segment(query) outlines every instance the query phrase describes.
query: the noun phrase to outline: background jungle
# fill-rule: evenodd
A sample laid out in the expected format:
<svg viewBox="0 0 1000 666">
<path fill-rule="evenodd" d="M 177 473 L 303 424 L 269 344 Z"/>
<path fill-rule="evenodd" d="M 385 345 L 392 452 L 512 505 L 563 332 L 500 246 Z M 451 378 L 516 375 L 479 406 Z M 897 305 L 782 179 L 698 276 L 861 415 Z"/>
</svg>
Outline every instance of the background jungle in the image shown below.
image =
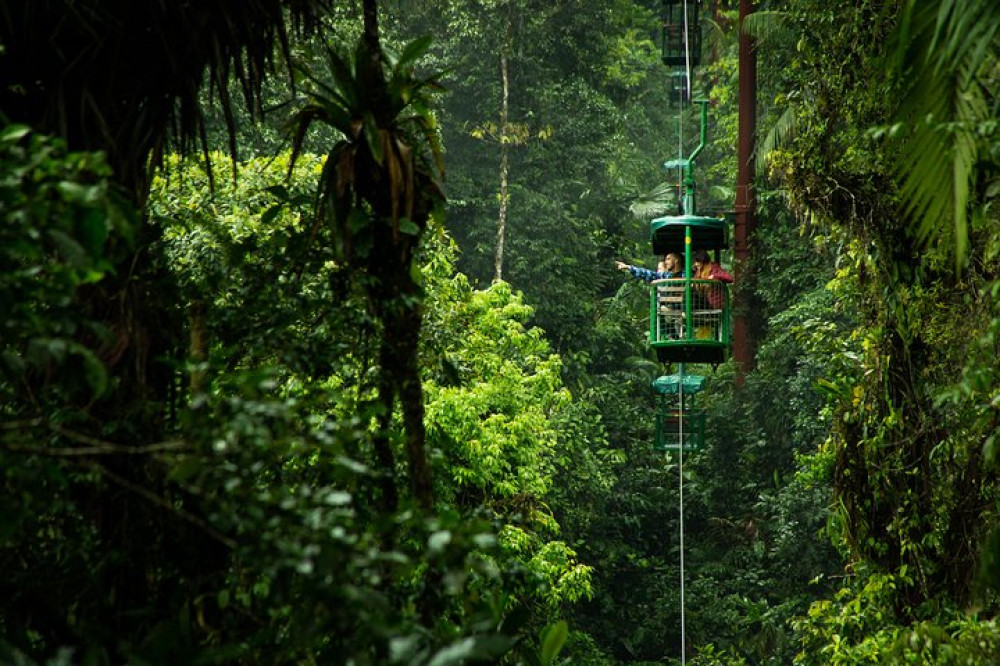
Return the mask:
<svg viewBox="0 0 1000 666">
<path fill-rule="evenodd" d="M 614 269 L 614 259 L 651 266 L 646 223 L 678 205 L 663 161 L 691 151 L 699 121 L 659 57 L 657 0 L 269 0 L 119 3 L 102 0 L 11 0 L 0 8 L 0 660 L 14 664 L 673 664 L 681 655 L 677 460 L 651 450 L 656 403 L 649 382 L 666 371 L 646 345 L 648 288 Z M 758 70 L 757 230 L 750 263 L 738 267 L 737 302 L 757 340 L 756 368 L 740 378 L 732 364 L 706 369 L 707 444 L 684 462 L 687 659 L 698 664 L 990 663 L 1000 660 L 997 435 L 1000 422 L 998 211 L 1000 6 L 988 0 L 759 1 L 743 29 L 755 38 Z M 710 100 L 709 144 L 698 159 L 698 206 L 718 214 L 732 209 L 736 172 L 737 15 L 735 3 L 702 3 L 703 63 L 693 74 L 694 95 Z"/>
</svg>

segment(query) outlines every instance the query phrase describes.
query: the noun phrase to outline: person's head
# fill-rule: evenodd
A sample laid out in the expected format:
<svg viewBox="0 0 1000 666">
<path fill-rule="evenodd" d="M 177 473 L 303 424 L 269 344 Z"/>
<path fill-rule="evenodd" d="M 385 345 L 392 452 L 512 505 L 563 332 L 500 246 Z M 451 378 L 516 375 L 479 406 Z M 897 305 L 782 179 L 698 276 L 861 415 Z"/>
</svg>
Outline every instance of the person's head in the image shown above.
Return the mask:
<svg viewBox="0 0 1000 666">
<path fill-rule="evenodd" d="M 696 274 L 700 274 L 707 267 L 711 264 L 711 259 L 709 253 L 704 250 L 699 250 L 694 253 L 693 260 L 694 269 Z"/>
<path fill-rule="evenodd" d="M 681 273 L 683 269 L 683 259 L 678 253 L 669 253 L 664 256 L 661 265 L 661 272 Z"/>
</svg>

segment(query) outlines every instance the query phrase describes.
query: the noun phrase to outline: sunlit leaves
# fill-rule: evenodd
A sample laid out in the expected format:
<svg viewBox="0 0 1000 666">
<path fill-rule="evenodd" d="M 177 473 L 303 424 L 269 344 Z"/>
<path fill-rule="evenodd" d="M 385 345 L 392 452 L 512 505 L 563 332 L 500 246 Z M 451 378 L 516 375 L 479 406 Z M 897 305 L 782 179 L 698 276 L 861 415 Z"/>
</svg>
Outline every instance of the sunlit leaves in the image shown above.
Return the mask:
<svg viewBox="0 0 1000 666">
<path fill-rule="evenodd" d="M 448 481 L 439 481 L 443 494 L 461 505 L 470 500 L 487 507 L 500 517 L 523 525 L 508 524 L 500 533 L 501 546 L 547 582 L 546 600 L 553 608 L 563 601 L 573 601 L 590 594 L 590 569 L 576 561 L 576 554 L 561 542 L 546 537 L 558 528 L 546 503 L 555 470 L 553 460 L 569 454 L 558 450 L 557 415 L 569 404 L 570 396 L 562 387 L 559 358 L 551 353 L 539 330 L 526 328 L 523 323 L 531 312 L 504 282 L 483 291 L 472 291 L 462 275 L 442 284 L 445 290 L 432 300 L 428 315 L 428 333 L 461 329 L 461 337 L 448 339 L 446 354 L 453 372 L 426 383 L 428 438 L 434 446 L 439 447 L 446 463 L 442 470 Z"/>
<path fill-rule="evenodd" d="M 606 70 L 606 75 L 608 83 L 630 89 L 638 88 L 643 84 L 653 70 L 659 66 L 660 54 L 659 49 L 648 36 L 633 28 L 628 30 L 614 39 L 609 50 L 609 60 Z"/>
</svg>

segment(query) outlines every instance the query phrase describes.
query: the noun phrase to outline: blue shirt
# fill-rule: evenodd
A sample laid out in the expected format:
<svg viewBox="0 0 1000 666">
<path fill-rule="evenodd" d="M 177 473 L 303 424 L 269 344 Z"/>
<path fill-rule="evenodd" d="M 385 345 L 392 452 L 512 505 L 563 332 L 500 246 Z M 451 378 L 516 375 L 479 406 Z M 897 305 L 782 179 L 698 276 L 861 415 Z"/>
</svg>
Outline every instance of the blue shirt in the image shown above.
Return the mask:
<svg viewBox="0 0 1000 666">
<path fill-rule="evenodd" d="M 683 277 L 681 274 L 669 271 L 658 271 L 629 265 L 628 270 L 632 277 L 643 280 L 647 282 L 652 282 L 653 280 Z"/>
</svg>

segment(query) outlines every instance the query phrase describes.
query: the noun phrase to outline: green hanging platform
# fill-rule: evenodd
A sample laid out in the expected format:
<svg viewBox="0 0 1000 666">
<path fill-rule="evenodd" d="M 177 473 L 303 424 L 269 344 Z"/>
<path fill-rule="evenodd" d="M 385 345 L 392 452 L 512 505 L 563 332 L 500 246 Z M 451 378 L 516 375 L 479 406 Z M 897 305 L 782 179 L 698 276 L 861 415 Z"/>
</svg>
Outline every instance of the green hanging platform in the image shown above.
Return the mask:
<svg viewBox="0 0 1000 666">
<path fill-rule="evenodd" d="M 699 2 L 695 0 L 684 1 L 680 0 L 663 0 L 661 8 L 661 59 L 666 66 L 676 67 L 697 66 L 701 59 L 701 31 L 699 19 Z"/>
<path fill-rule="evenodd" d="M 656 414 L 655 425 L 655 436 L 653 448 L 656 451 L 698 451 L 704 447 L 706 410 L 695 407 L 695 395 L 704 389 L 705 378 L 697 375 L 675 374 L 660 377 L 653 381 L 652 385 L 659 397 L 660 406 Z"/>
<path fill-rule="evenodd" d="M 681 450 L 688 451 L 701 451 L 704 447 L 706 413 L 704 409 L 693 409 L 684 412 L 684 420 L 683 437 L 680 432 L 680 424 L 681 412 L 677 410 L 660 411 L 656 415 L 656 429 L 653 449 L 660 452 Z"/>
</svg>

